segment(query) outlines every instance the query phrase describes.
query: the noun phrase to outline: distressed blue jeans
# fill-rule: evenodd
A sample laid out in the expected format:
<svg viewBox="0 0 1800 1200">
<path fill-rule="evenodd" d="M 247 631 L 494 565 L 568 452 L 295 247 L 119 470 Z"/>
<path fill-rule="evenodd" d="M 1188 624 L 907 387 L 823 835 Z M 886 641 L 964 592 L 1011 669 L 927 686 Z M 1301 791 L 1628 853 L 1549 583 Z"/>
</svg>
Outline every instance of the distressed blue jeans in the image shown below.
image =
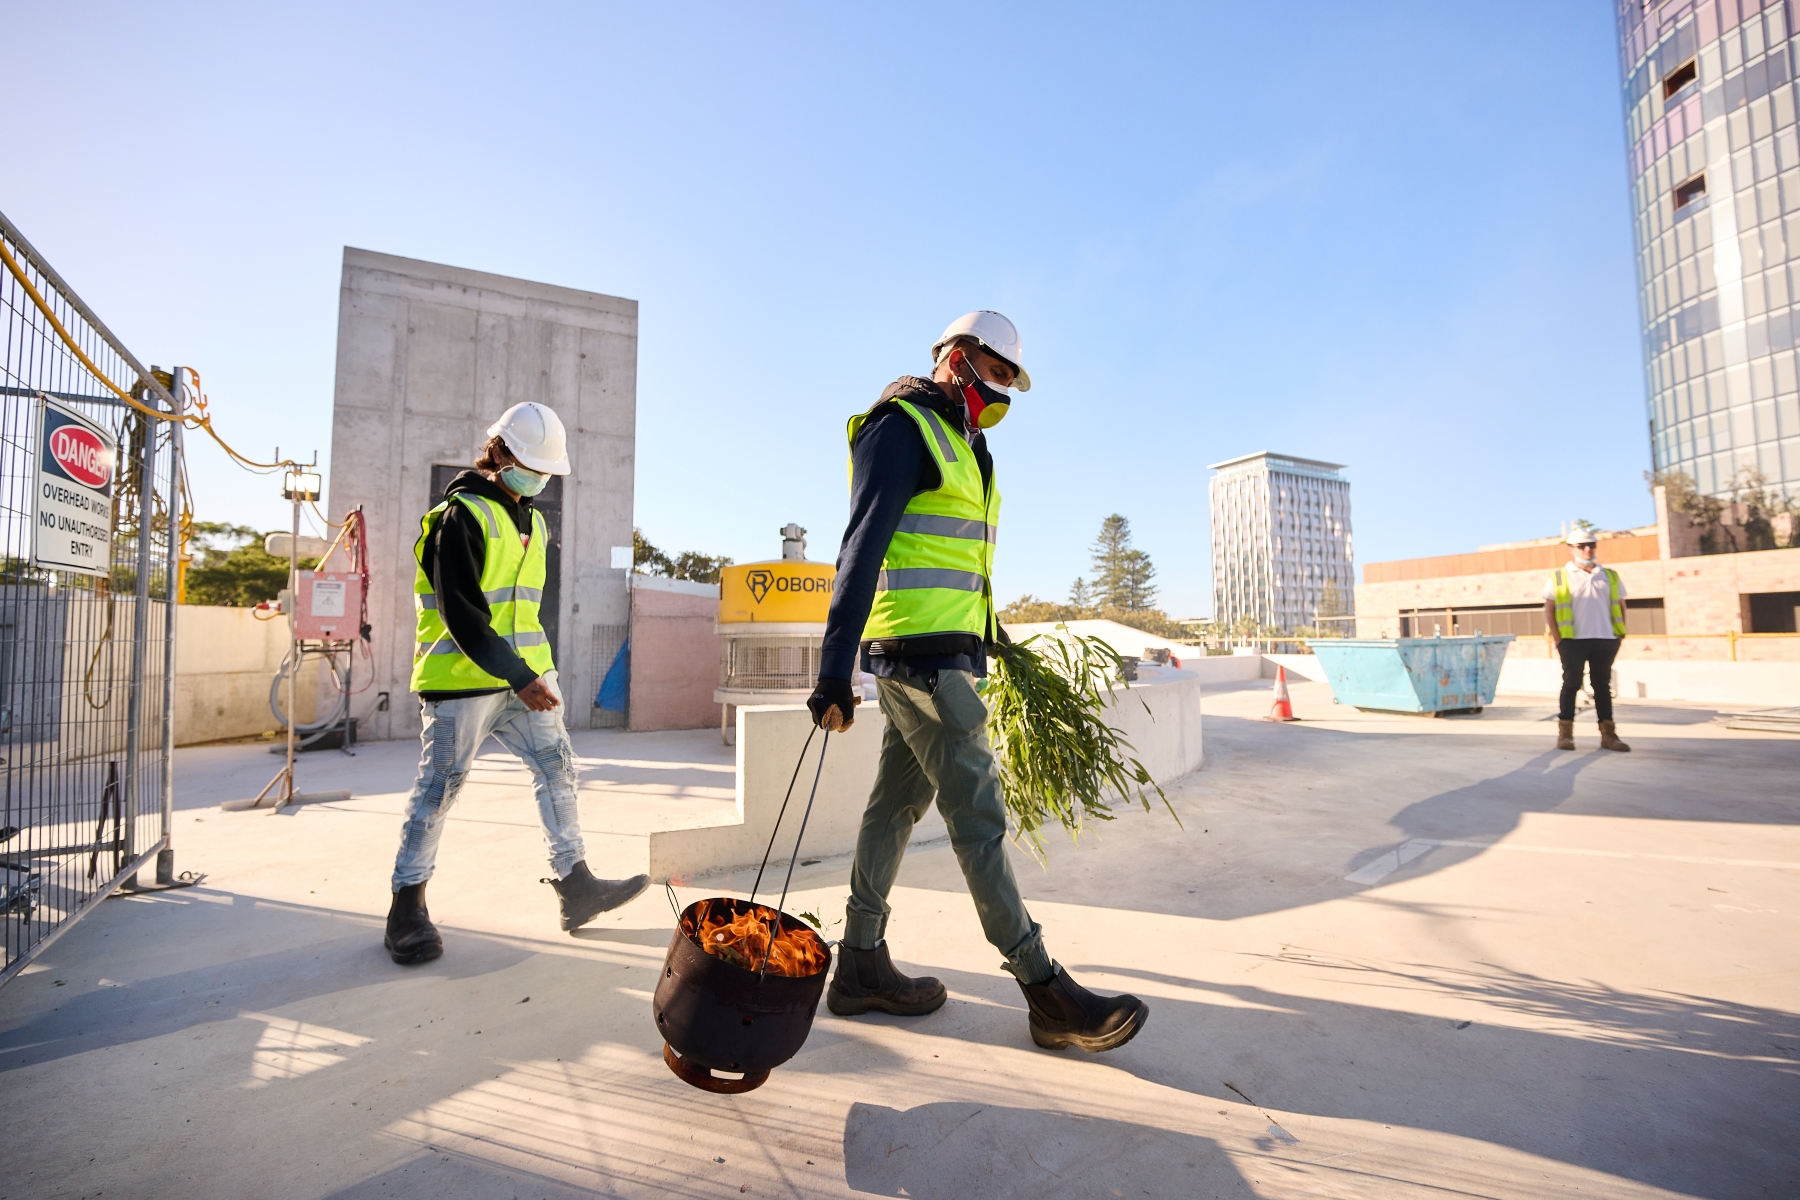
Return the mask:
<svg viewBox="0 0 1800 1200">
<path fill-rule="evenodd" d="M 429 880 L 432 876 L 444 822 L 463 785 L 470 766 L 485 739 L 491 734 L 530 768 L 552 870 L 561 879 L 585 856 L 577 809 L 577 777 L 572 749 L 560 709 L 533 713 L 510 691 L 458 699 L 423 703 L 422 759 L 405 817 L 392 883 L 393 891 Z"/>
</svg>

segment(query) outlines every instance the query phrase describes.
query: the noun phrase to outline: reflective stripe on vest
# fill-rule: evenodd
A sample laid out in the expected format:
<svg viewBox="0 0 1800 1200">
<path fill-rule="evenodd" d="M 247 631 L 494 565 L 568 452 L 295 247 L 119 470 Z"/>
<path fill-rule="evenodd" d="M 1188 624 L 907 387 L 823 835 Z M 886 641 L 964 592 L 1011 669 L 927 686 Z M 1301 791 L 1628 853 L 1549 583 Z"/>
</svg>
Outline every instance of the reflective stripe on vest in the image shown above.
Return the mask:
<svg viewBox="0 0 1800 1200">
<path fill-rule="evenodd" d="M 481 520 L 485 536 L 481 590 L 489 609 L 490 627 L 516 649 L 525 663 L 540 675 L 554 667 L 552 650 L 542 626 L 539 609 L 547 576 L 547 530 L 541 514 L 533 510 L 529 545 L 518 533 L 513 520 L 495 501 L 461 491 L 432 509 L 421 521 L 421 533 L 415 544 L 415 661 L 409 686 L 416 691 L 454 691 L 507 686 L 506 681 L 488 674 L 461 652 L 440 617 L 438 599 L 422 566 L 424 541 L 451 503 L 460 502 Z"/>
<path fill-rule="evenodd" d="M 979 466 L 967 441 L 935 411 L 898 398 L 893 402 L 915 422 L 940 474 L 940 487 L 911 497 L 885 553 L 863 639 L 911 637 L 945 633 L 968 633 L 987 640 L 995 637 L 991 577 L 1001 499 L 995 480 L 984 487 Z M 869 413 L 851 418 L 848 432 L 851 449 Z"/>
<path fill-rule="evenodd" d="M 1554 613 L 1559 634 L 1562 639 L 1573 639 L 1575 635 L 1571 590 L 1566 568 L 1558 568 L 1554 576 Z M 1614 636 L 1622 638 L 1626 635 L 1626 630 L 1623 601 L 1620 595 L 1619 577 L 1614 569 L 1601 567 L 1608 583 L 1611 623 Z"/>
</svg>

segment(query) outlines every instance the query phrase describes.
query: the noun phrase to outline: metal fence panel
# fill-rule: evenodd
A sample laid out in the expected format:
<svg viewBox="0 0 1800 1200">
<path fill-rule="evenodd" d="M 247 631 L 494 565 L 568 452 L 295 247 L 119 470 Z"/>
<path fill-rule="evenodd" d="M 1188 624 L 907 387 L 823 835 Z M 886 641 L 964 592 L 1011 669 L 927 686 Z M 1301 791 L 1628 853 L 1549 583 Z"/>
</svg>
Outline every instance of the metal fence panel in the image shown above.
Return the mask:
<svg viewBox="0 0 1800 1200">
<path fill-rule="evenodd" d="M 43 946 L 167 846 L 172 763 L 170 596 L 179 512 L 175 498 L 181 446 L 179 426 L 135 411 L 111 392 L 96 370 L 152 407 L 167 409 L 172 402 L 3 216 L 0 231 L 10 264 L 0 279 L 0 565 L 0 938 L 4 938 L 0 984 L 11 978 Z M 40 511 L 52 502 L 39 478 L 43 421 L 51 400 L 88 419 L 117 441 L 105 561 L 88 571 L 45 568 L 33 562 Z M 12 270 L 15 264 L 92 366 L 73 352 Z"/>
</svg>

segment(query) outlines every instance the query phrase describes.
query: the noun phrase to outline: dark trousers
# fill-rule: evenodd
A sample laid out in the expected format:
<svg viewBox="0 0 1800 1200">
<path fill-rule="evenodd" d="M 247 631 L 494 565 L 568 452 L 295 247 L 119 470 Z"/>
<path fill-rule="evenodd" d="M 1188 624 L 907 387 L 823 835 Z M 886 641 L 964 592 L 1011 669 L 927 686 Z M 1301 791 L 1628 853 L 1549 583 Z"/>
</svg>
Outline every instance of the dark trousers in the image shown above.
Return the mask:
<svg viewBox="0 0 1800 1200">
<path fill-rule="evenodd" d="M 1559 715 L 1562 720 L 1574 720 L 1577 695 L 1581 688 L 1584 663 L 1587 668 L 1593 688 L 1597 720 L 1610 722 L 1613 718 L 1611 683 L 1611 669 L 1620 644 L 1618 638 L 1595 638 L 1577 639 L 1565 638 L 1558 644 L 1563 672 Z"/>
</svg>

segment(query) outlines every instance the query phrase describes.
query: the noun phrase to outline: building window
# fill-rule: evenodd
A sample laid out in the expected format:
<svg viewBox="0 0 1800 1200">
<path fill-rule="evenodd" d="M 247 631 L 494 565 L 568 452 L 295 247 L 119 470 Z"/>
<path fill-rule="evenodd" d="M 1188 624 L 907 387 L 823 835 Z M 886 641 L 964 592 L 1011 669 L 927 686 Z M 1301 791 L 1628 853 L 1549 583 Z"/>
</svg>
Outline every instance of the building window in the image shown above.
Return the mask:
<svg viewBox="0 0 1800 1200">
<path fill-rule="evenodd" d="M 1706 195 L 1706 181 L 1704 171 L 1686 181 L 1677 185 L 1673 192 L 1673 206 L 1676 211 L 1680 211 Z"/>
<path fill-rule="evenodd" d="M 1758 633 L 1795 633 L 1800 625 L 1800 592 L 1746 593 L 1743 598 L 1744 617 L 1747 617 L 1745 632 Z"/>
<path fill-rule="evenodd" d="M 1672 99 L 1686 88 L 1695 83 L 1697 76 L 1697 60 L 1691 59 L 1674 68 L 1663 80 L 1663 91 L 1665 102 Z"/>
</svg>

